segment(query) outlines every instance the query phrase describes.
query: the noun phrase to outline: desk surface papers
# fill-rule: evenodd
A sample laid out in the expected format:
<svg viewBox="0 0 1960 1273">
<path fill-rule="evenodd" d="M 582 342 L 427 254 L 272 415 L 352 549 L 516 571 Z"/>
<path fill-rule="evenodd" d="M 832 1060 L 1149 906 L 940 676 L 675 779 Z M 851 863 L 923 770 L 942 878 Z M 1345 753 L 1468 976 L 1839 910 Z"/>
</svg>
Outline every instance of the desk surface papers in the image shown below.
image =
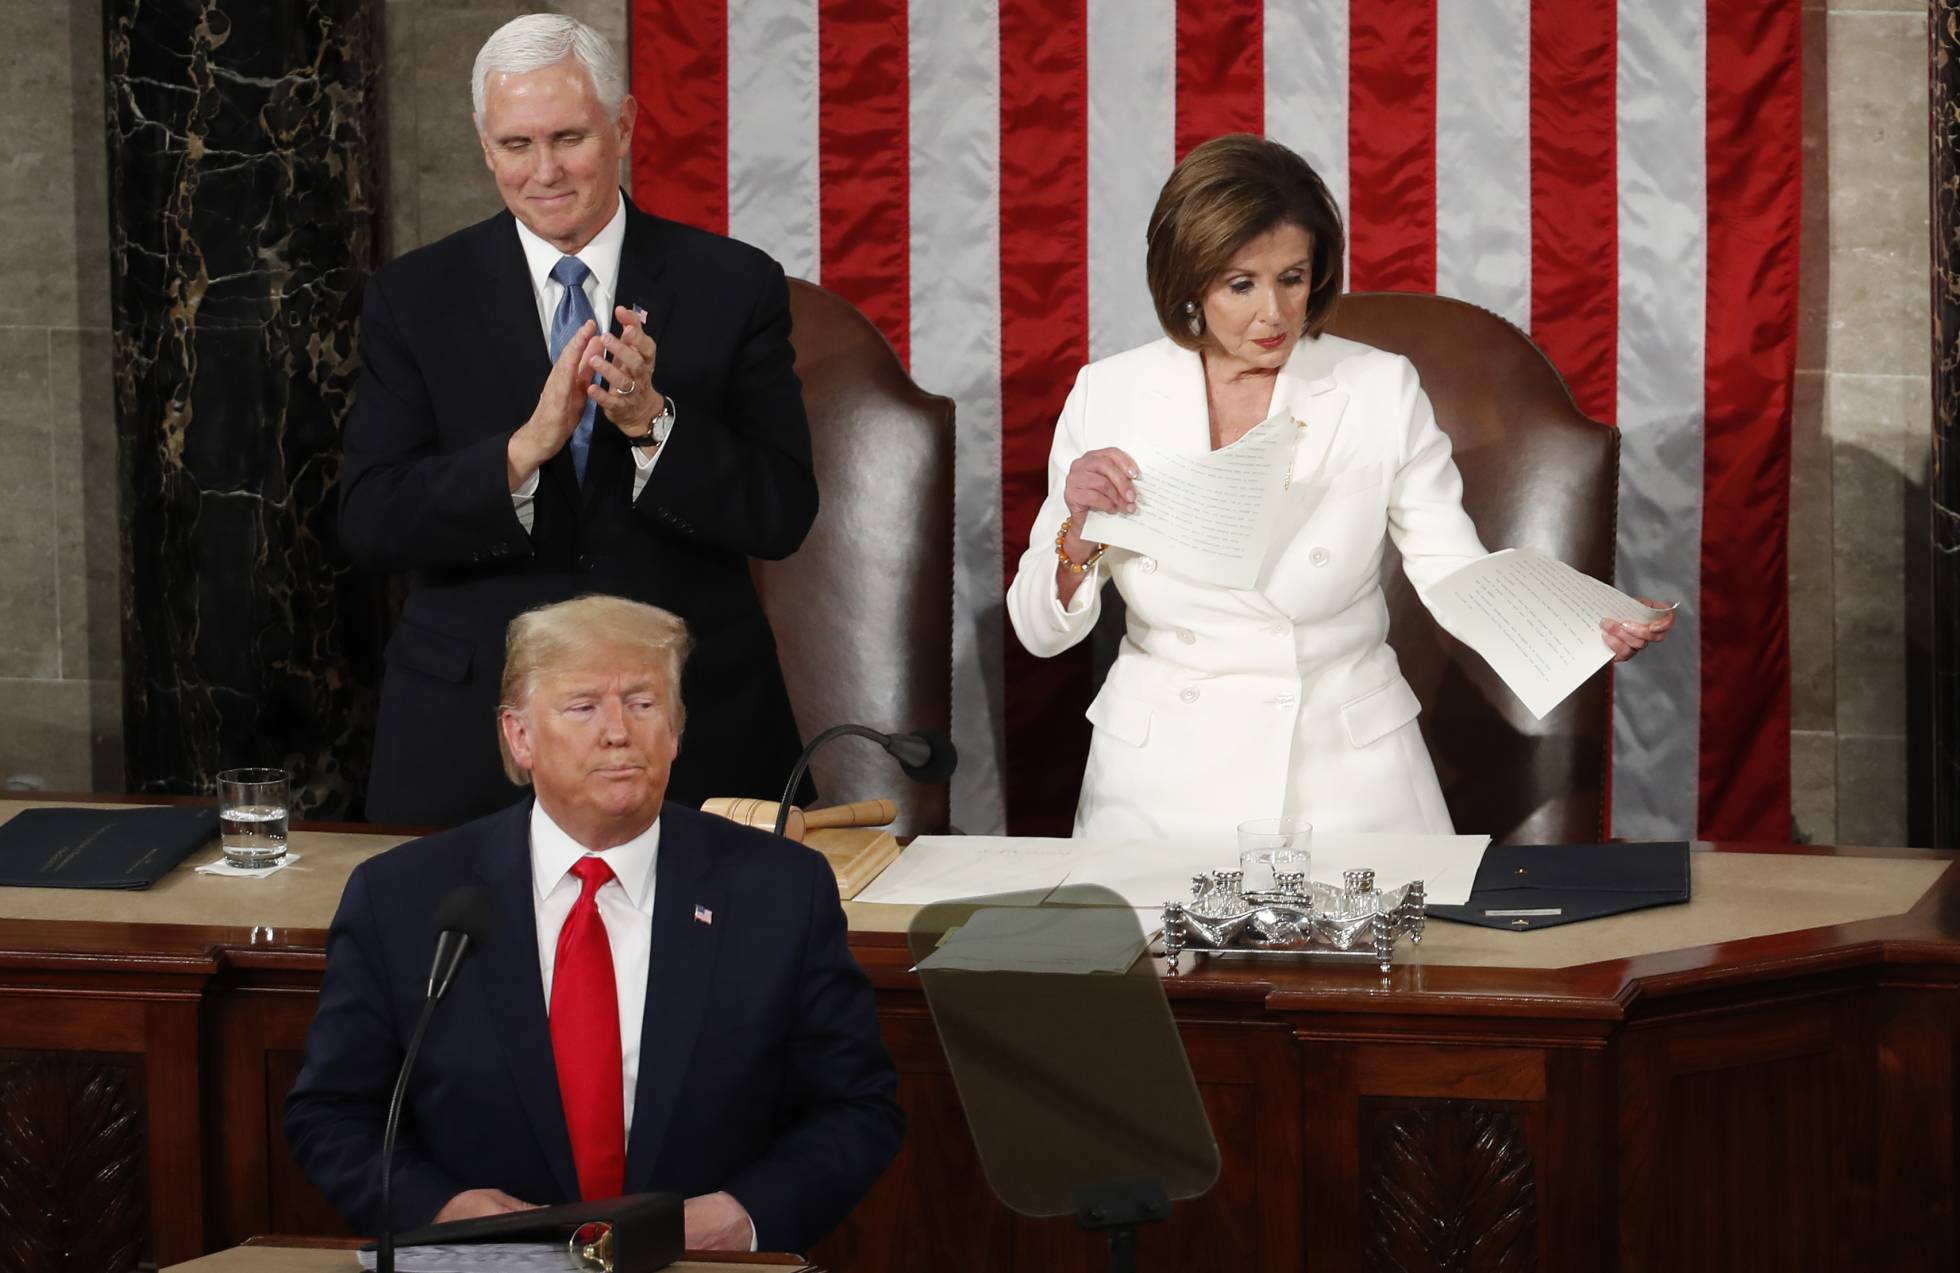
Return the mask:
<svg viewBox="0 0 1960 1273">
<path fill-rule="evenodd" d="M 941 946 L 917 965 L 922 970 L 1010 971 L 1072 974 L 1122 974 L 1132 966 L 1147 946 L 1143 928 L 1129 910 L 1104 906 L 981 907 L 965 923 L 948 934 Z"/>
<path fill-rule="evenodd" d="M 511 1243 L 437 1244 L 397 1248 L 395 1264 L 397 1273 L 479 1273 L 484 1270 L 499 1273 L 576 1273 L 585 1267 L 572 1256 L 564 1243 Z M 377 1267 L 377 1253 L 372 1250 L 362 1250 L 359 1254 L 361 1269 L 371 1271 Z"/>
<path fill-rule="evenodd" d="M 1238 589 L 1253 588 L 1267 555 L 1284 488 L 1286 462 L 1296 444 L 1296 429 L 1285 414 L 1269 418 L 1226 447 L 1202 453 L 1135 451 L 1137 511 L 1121 515 L 1090 511 L 1081 530 L 1085 538 L 1154 557 L 1168 570 L 1195 580 Z"/>
<path fill-rule="evenodd" d="M 1165 901 L 1188 899 L 1194 874 L 1237 867 L 1236 836 L 1230 830 L 1216 836 L 1164 841 L 1142 840 L 1105 841 L 969 836 L 919 837 L 857 898 L 857 902 L 922 905 L 970 897 L 1021 893 L 1032 906 L 1065 886 L 1097 884 L 1123 897 L 1135 909 L 1160 913 Z M 1375 870 L 1378 885 L 1388 888 L 1422 878 L 1430 902 L 1449 905 L 1466 903 L 1489 836 L 1363 833 L 1315 830 L 1311 846 L 1311 875 L 1316 881 L 1338 884 L 1345 869 L 1367 867 Z"/>
<path fill-rule="evenodd" d="M 1669 612 L 1652 609 L 1612 587 L 1552 558 L 1530 550 L 1503 550 L 1464 566 L 1424 592 L 1424 600 L 1440 623 L 1485 659 L 1537 719 L 1542 719 L 1613 656 L 1601 638 L 1600 621 L 1609 618 L 1649 623 Z"/>
</svg>

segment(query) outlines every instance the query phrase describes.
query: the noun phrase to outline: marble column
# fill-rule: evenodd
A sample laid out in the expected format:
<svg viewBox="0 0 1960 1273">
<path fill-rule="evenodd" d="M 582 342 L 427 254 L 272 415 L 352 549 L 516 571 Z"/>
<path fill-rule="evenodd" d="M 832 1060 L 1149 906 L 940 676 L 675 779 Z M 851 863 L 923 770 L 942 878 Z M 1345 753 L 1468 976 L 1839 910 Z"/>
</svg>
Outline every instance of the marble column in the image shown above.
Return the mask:
<svg viewBox="0 0 1960 1273">
<path fill-rule="evenodd" d="M 113 371 L 119 439 L 126 761 L 131 790 L 209 792 L 216 770 L 238 764 L 281 765 L 294 775 L 296 809 L 314 817 L 353 816 L 366 782 L 384 613 L 380 588 L 340 558 L 335 529 L 339 436 L 354 386 L 360 289 L 379 258 L 379 0 L 106 0 L 114 334 L 103 371 Z"/>
<path fill-rule="evenodd" d="M 1945 848 L 1960 847 L 1960 472 L 1954 465 L 1960 458 L 1960 0 L 1930 0 L 1931 217 L 1933 438 L 1929 483 L 1932 549 L 1932 591 L 1933 844 Z"/>
</svg>

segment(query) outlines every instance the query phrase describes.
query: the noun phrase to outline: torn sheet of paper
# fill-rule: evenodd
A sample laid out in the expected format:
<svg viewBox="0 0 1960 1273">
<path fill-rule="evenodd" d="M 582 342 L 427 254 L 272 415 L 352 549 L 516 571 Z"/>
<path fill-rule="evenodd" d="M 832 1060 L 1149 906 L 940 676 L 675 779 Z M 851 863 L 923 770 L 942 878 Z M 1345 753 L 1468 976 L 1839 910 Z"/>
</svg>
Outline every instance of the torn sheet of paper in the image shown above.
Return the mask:
<svg viewBox="0 0 1960 1273">
<path fill-rule="evenodd" d="M 1298 437 L 1290 416 L 1281 414 L 1264 421 L 1227 447 L 1202 453 L 1139 451 L 1132 453 L 1141 475 L 1136 481 L 1137 511 L 1121 515 L 1090 511 L 1081 530 L 1086 539 L 1155 557 L 1164 568 L 1187 578 L 1240 590 L 1254 586 L 1267 554 L 1284 489 L 1287 463 Z"/>
<path fill-rule="evenodd" d="M 1532 550 L 1504 550 L 1462 567 L 1428 589 L 1422 596 L 1439 623 L 1482 656 L 1538 720 L 1544 718 L 1612 656 L 1599 627 L 1604 618 L 1650 623 L 1666 615 L 1560 561 Z"/>
</svg>

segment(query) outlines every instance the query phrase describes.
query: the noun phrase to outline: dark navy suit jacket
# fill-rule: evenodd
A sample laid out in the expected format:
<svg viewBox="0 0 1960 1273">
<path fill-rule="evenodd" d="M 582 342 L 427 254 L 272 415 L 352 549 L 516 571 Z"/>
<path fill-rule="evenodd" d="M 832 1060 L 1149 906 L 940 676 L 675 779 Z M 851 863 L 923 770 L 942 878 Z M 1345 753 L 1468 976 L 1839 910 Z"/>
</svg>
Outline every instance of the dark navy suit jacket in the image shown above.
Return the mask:
<svg viewBox="0 0 1960 1273">
<path fill-rule="evenodd" d="M 626 1192 L 666 1191 L 691 1196 L 726 1189 L 749 1211 L 762 1249 L 802 1250 L 837 1224 L 890 1163 L 904 1134 L 892 1065 L 879 1037 L 871 989 L 850 953 L 833 874 L 819 854 L 785 840 L 669 803 L 661 811 L 648 986 L 634 1112 L 627 1145 Z M 373 1233 L 380 1223 L 377 1163 L 387 1101 L 425 992 L 433 950 L 432 917 L 451 888 L 474 880 L 494 895 L 495 929 L 465 963 L 432 1020 L 409 1085 L 395 1163 L 395 1213 L 399 1226 L 423 1225 L 457 1192 L 491 1186 L 538 1205 L 576 1200 L 577 1182 L 559 1095 L 537 951 L 527 800 L 493 816 L 387 851 L 354 870 L 329 933 L 327 969 L 300 1076 L 286 1103 L 285 1132 L 307 1176 L 357 1230 Z"/>
<path fill-rule="evenodd" d="M 551 368 L 523 249 L 508 211 L 399 257 L 369 280 L 361 320 L 362 374 L 345 432 L 337 538 L 357 566 L 407 574 L 408 592 L 387 647 L 366 813 L 376 821 L 450 827 L 500 809 L 523 794 L 504 779 L 494 722 L 508 623 L 523 610 L 592 592 L 626 597 L 668 609 L 685 620 L 697 644 L 683 671 L 682 698 L 695 712 L 667 789 L 670 802 L 694 806 L 719 795 L 778 798 L 801 746 L 770 629 L 750 574 L 750 558 L 783 559 L 800 546 L 819 507 L 808 426 L 794 361 L 787 285 L 781 267 L 757 248 L 641 212 L 628 203 L 616 292 L 620 305 L 641 305 L 657 347 L 653 384 L 676 401 L 677 425 L 638 499 L 632 497 L 634 462 L 620 430 L 598 419 L 583 487 L 567 447 L 542 466 L 528 535 L 518 521 L 506 482 L 507 440 L 534 410 Z"/>
</svg>

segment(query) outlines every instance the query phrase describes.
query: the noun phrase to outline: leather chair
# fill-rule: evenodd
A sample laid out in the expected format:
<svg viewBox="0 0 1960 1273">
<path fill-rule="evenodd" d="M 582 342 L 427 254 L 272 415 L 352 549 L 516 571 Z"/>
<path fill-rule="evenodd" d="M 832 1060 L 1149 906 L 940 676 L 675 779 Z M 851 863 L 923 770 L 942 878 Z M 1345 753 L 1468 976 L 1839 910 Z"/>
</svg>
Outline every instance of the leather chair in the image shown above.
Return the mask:
<svg viewBox="0 0 1960 1273">
<path fill-rule="evenodd" d="M 915 385 L 878 329 L 846 299 L 795 278 L 789 283 L 793 346 L 810 424 L 821 506 L 801 549 L 781 562 L 756 562 L 753 573 L 776 639 L 792 707 L 805 742 L 835 723 L 858 723 L 889 732 L 926 728 L 951 733 L 954 404 Z M 949 786 L 912 782 L 873 742 L 841 737 L 816 754 L 811 767 L 823 806 L 887 795 L 900 807 L 893 829 L 898 836 L 941 830 L 950 822 Z"/>
<path fill-rule="evenodd" d="M 1414 363 L 1453 450 L 1465 487 L 1464 504 L 1488 549 L 1533 547 L 1601 580 L 1614 578 L 1619 433 L 1580 413 L 1556 368 L 1522 331 L 1490 312 L 1450 298 L 1405 293 L 1360 293 L 1343 298 L 1329 331 L 1404 355 Z M 1391 616 L 1391 643 L 1424 710 L 1419 720 L 1454 821 L 1462 831 L 1489 832 L 1499 843 L 1586 843 L 1601 838 L 1610 723 L 1611 679 L 1602 671 L 1542 721 L 1536 721 L 1478 655 L 1442 631 L 1416 597 L 1391 544 L 1383 569 Z"/>
</svg>

